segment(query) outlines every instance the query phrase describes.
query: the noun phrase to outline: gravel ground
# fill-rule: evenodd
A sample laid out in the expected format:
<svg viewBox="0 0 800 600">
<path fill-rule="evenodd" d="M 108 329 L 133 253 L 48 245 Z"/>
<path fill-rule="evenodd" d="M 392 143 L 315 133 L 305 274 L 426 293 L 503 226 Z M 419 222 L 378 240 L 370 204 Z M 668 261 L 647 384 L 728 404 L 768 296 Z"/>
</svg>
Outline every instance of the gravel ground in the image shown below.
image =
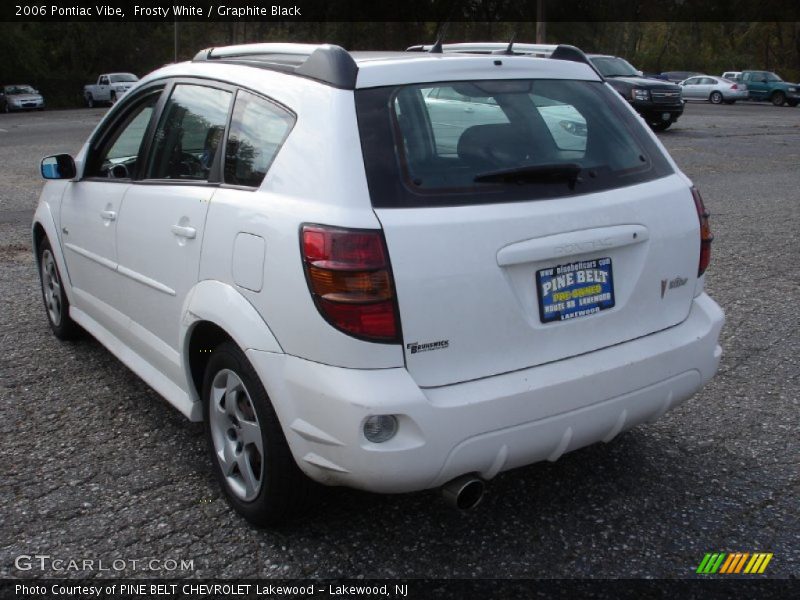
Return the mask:
<svg viewBox="0 0 800 600">
<path fill-rule="evenodd" d="M 96 576 L 263 577 L 321 578 L 344 577 L 472 578 L 477 577 L 690 577 L 706 551 L 774 551 L 767 576 L 787 578 L 800 576 L 799 446 L 800 266 L 800 109 L 740 103 L 734 106 L 688 105 L 684 119 L 660 137 L 680 165 L 702 190 L 716 236 L 706 287 L 727 312 L 721 371 L 701 393 L 654 424 L 641 426 L 606 445 L 600 444 L 566 455 L 556 463 L 539 464 L 500 475 L 490 485 L 485 500 L 474 513 L 457 513 L 445 506 L 434 492 L 382 497 L 348 490 L 327 490 L 309 516 L 276 530 L 256 530 L 236 516 L 222 498 L 210 470 L 200 425 L 189 423 L 94 340 L 58 343 L 47 327 L 30 250 L 29 221 L 41 187 L 37 162 L 43 154 L 76 151 L 104 111 L 95 109 L 0 116 L 0 288 L 3 292 L 0 316 L 0 482 L 3 510 L 0 526 L 0 577 Z M 15 558 L 35 553 L 66 560 L 127 561 L 120 572 L 19 570 Z M 193 561 L 192 569 L 143 571 L 141 562 L 149 559 Z"/>
</svg>

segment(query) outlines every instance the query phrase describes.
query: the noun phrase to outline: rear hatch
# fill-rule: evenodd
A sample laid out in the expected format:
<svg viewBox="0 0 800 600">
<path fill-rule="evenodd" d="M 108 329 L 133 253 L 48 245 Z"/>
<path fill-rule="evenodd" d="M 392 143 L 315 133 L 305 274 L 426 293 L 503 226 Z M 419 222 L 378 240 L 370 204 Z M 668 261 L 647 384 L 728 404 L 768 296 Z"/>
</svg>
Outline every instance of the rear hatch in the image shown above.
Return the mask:
<svg viewBox="0 0 800 600">
<path fill-rule="evenodd" d="M 629 340 L 675 325 L 688 317 L 692 299 L 700 246 L 697 215 L 689 188 L 613 92 L 600 83 L 567 81 L 494 82 L 434 84 L 357 91 L 357 104 L 372 204 L 384 230 L 396 286 L 407 368 L 420 386 L 433 387 L 482 378 L 563 359 Z"/>
</svg>

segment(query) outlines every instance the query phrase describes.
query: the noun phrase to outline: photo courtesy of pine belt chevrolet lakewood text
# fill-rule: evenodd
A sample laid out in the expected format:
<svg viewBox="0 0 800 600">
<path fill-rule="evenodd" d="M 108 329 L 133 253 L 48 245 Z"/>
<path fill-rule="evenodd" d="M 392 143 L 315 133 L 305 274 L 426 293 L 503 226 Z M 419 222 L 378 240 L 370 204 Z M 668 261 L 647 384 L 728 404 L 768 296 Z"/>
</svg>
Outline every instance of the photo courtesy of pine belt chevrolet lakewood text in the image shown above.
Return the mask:
<svg viewBox="0 0 800 600">
<path fill-rule="evenodd" d="M 697 392 L 718 370 L 723 311 L 703 290 L 712 237 L 702 198 L 644 121 L 578 48 L 561 45 L 540 56 L 515 54 L 511 49 L 474 52 L 437 46 L 404 52 L 348 52 L 338 46 L 268 43 L 206 49 L 187 62 L 166 66 L 144 77 L 117 99 L 76 156 L 56 155 L 42 159 L 43 190 L 31 229 L 47 318 L 56 337 L 67 340 L 88 332 L 190 420 L 204 421 L 212 466 L 231 505 L 249 521 L 262 525 L 283 522 L 305 506 L 316 483 L 390 494 L 439 488 L 456 507 L 469 509 L 480 501 L 485 483 L 503 471 L 560 456 L 659 417 Z"/>
</svg>

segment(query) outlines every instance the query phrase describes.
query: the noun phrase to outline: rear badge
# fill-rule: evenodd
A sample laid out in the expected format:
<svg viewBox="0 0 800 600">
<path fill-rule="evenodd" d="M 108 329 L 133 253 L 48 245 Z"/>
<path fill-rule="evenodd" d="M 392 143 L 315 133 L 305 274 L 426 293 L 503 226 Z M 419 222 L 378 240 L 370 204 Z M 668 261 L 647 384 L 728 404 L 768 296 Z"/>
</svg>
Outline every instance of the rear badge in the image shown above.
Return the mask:
<svg viewBox="0 0 800 600">
<path fill-rule="evenodd" d="M 449 348 L 449 340 L 440 340 L 435 342 L 423 343 L 414 342 L 406 344 L 406 348 L 410 351 L 410 354 L 415 354 L 421 352 L 425 352 Z"/>
<path fill-rule="evenodd" d="M 668 288 L 669 289 L 673 289 L 681 287 L 687 283 L 688 279 L 679 276 L 671 280 L 661 280 L 661 298 L 663 299 Z"/>
</svg>

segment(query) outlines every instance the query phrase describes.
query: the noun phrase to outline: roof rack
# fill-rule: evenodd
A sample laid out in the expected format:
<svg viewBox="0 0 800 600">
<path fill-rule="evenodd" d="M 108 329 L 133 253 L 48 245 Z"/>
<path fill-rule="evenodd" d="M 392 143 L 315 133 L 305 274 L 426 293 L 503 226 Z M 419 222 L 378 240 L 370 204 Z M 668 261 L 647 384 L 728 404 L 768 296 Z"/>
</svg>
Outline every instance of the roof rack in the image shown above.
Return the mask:
<svg viewBox="0 0 800 600">
<path fill-rule="evenodd" d="M 602 75 L 581 50 L 574 46 L 563 44 L 558 45 L 550 44 L 538 44 L 518 43 L 512 40 L 512 42 L 463 43 L 447 44 L 442 46 L 443 53 L 498 54 L 507 55 L 532 56 L 584 63 L 594 70 L 600 78 L 604 80 Z M 416 45 L 407 48 L 407 52 L 421 52 L 430 51 L 431 45 Z"/>
<path fill-rule="evenodd" d="M 229 64 L 241 64 L 288 73 L 313 79 L 336 88 L 347 89 L 355 89 L 358 67 L 352 56 L 342 47 L 328 44 L 258 43 L 204 49 L 195 55 L 192 62 L 219 62 Z"/>
</svg>

